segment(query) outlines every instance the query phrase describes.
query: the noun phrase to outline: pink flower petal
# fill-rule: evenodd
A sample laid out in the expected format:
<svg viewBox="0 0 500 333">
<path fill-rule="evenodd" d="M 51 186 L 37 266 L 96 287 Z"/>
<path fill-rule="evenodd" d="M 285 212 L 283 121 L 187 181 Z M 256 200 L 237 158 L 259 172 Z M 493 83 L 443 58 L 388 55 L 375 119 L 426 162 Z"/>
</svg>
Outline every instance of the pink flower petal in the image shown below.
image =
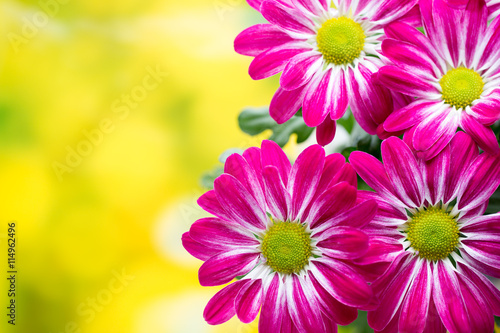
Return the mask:
<svg viewBox="0 0 500 333">
<path fill-rule="evenodd" d="M 237 179 L 232 176 L 227 174 L 223 174 L 216 179 L 214 183 L 215 192 L 218 200 L 228 214 L 230 214 L 233 220 L 249 230 L 257 230 L 264 229 L 267 223 L 267 217 L 263 207 L 260 207 L 256 200 L 254 198 Z"/>
<path fill-rule="evenodd" d="M 278 170 L 282 182 L 285 187 L 288 183 L 288 178 L 291 168 L 291 164 L 288 158 L 279 145 L 272 141 L 264 140 L 262 143 L 261 153 L 262 157 L 262 167 L 269 166 L 275 166 Z"/>
<path fill-rule="evenodd" d="M 474 268 L 483 273 L 493 277 L 500 278 L 500 269 L 485 263 L 489 261 L 489 258 L 481 258 L 478 261 L 479 254 L 466 246 L 460 249 L 462 256 L 469 266 Z"/>
<path fill-rule="evenodd" d="M 382 155 L 386 171 L 388 176 L 391 181 L 398 196 L 404 203 L 410 207 L 421 207 L 424 197 L 424 181 L 420 169 L 414 156 L 409 147 L 401 140 L 395 137 L 387 138 L 383 143 L 381 147 Z"/>
<path fill-rule="evenodd" d="M 423 51 L 418 47 L 409 43 L 394 39 L 385 39 L 382 44 L 382 48 L 383 54 L 389 58 L 399 67 L 405 70 L 418 75 L 419 76 L 427 77 L 431 79 L 436 77 L 437 68 L 432 59 L 428 55 L 427 51 Z"/>
<path fill-rule="evenodd" d="M 427 321 L 423 333 L 446 333 L 447 331 L 441 320 L 438 313 L 434 302 L 433 297 L 431 297 L 429 307 L 427 318 Z"/>
<path fill-rule="evenodd" d="M 233 176 L 251 193 L 257 202 L 260 207 L 265 207 L 265 198 L 263 190 L 258 176 L 253 169 L 241 155 L 237 154 L 231 154 L 226 160 L 224 166 L 224 172 Z"/>
<path fill-rule="evenodd" d="M 302 13 L 298 10 L 284 6 L 284 5 L 276 1 L 270 0 L 264 0 L 260 9 L 263 16 L 271 23 L 280 27 L 286 31 L 296 32 L 297 33 L 314 34 L 313 23 Z"/>
<path fill-rule="evenodd" d="M 447 184 L 448 177 L 448 171 L 451 165 L 450 150 L 449 145 L 439 154 L 434 158 L 428 161 L 423 162 L 425 170 L 424 176 L 426 184 L 427 194 L 427 199 L 432 205 L 436 205 L 444 196 Z"/>
<path fill-rule="evenodd" d="M 393 202 L 397 205 L 402 205 L 401 201 L 396 197 L 393 185 L 390 182 L 383 164 L 373 156 L 363 152 L 353 151 L 349 158 L 351 164 L 362 179 L 372 188 L 383 197 Z"/>
<path fill-rule="evenodd" d="M 338 215 L 353 207 L 356 201 L 356 188 L 346 182 L 342 182 L 329 188 L 316 198 L 312 205 L 306 220 L 313 228 L 323 223 L 328 220 L 333 219 Z"/>
<path fill-rule="evenodd" d="M 417 0 L 404 1 L 394 0 L 388 0 L 384 1 L 379 1 L 379 6 L 376 7 L 376 10 L 371 18 L 371 22 L 376 22 L 376 24 L 382 25 L 387 24 L 393 21 L 402 16 L 411 10 L 418 2 Z"/>
<path fill-rule="evenodd" d="M 439 92 L 435 86 L 431 82 L 424 78 L 407 72 L 400 68 L 393 66 L 383 66 L 378 73 L 378 80 L 390 89 L 407 95 L 424 98 L 425 99 L 430 99 L 434 97 L 439 96 Z"/>
<path fill-rule="evenodd" d="M 470 324 L 468 319 L 467 312 L 460 289 L 460 284 L 451 264 L 446 264 L 442 261 L 438 261 L 434 268 L 433 275 L 434 279 L 433 290 L 433 297 L 437 311 L 446 328 L 451 332 L 464 333 L 468 333 L 472 332 Z"/>
<path fill-rule="evenodd" d="M 334 139 L 336 132 L 336 121 L 331 119 L 328 115 L 327 115 L 322 123 L 317 127 L 316 132 L 316 138 L 318 143 L 322 146 L 324 146 L 330 143 Z"/>
<path fill-rule="evenodd" d="M 313 14 L 317 16 L 321 16 L 323 14 L 328 10 L 329 4 L 326 0 L 321 0 L 317 1 L 313 0 L 292 0 L 293 4 L 303 12 L 306 10 Z"/>
<path fill-rule="evenodd" d="M 423 333 L 427 319 L 427 316 L 432 289 L 432 272 L 429 261 L 425 261 L 416 275 L 409 289 L 402 306 L 401 314 L 399 320 L 399 331 L 402 332 Z"/>
<path fill-rule="evenodd" d="M 339 259 L 355 259 L 360 257 L 366 253 L 368 249 L 368 236 L 363 232 L 358 229 L 350 227 L 335 227 L 327 230 L 322 236 L 322 240 L 317 243 L 318 249 L 319 247 L 324 255 Z"/>
<path fill-rule="evenodd" d="M 217 198 L 214 190 L 210 190 L 203 194 L 197 201 L 198 205 L 206 211 L 220 218 L 228 221 L 232 221 L 232 217 L 225 210 L 221 205 Z"/>
<path fill-rule="evenodd" d="M 224 221 L 216 218 L 203 218 L 196 221 L 191 227 L 189 233 L 190 237 L 195 241 L 210 247 L 230 250 L 240 246 L 247 246 L 258 245 L 259 243 L 252 235 L 247 233 L 244 229 L 235 225 L 231 225 Z"/>
<path fill-rule="evenodd" d="M 465 113 L 461 116 L 460 125 L 464 130 L 465 132 L 471 136 L 481 149 L 488 153 L 493 154 L 497 154 L 500 150 L 499 145 L 495 134 L 492 129 L 488 126 L 480 124 L 477 120 L 470 116 Z"/>
<path fill-rule="evenodd" d="M 249 323 L 253 321 L 256 317 L 261 307 L 263 299 L 263 293 L 262 282 L 261 278 L 256 280 L 250 280 L 251 282 L 244 285 L 240 290 L 235 300 L 235 306 L 236 312 L 238 319 L 244 323 Z"/>
<path fill-rule="evenodd" d="M 453 163 L 450 164 L 446 189 L 444 196 L 444 202 L 447 203 L 455 198 L 459 192 L 459 186 L 465 177 L 465 172 L 470 166 L 473 160 L 480 154 L 477 146 L 470 136 L 463 132 L 458 132 L 453 138 L 450 143 L 450 156 L 453 156 Z M 463 193 L 463 188 L 461 194 Z"/>
<path fill-rule="evenodd" d="M 471 328 L 471 332 L 494 332 L 494 319 L 492 310 L 488 302 L 477 286 L 470 280 L 466 277 L 460 274 L 457 274 L 463 299 L 467 309 L 470 324 Z"/>
<path fill-rule="evenodd" d="M 295 56 L 289 61 L 283 71 L 283 73 L 280 78 L 280 86 L 286 90 L 294 90 L 303 86 L 310 81 L 313 75 L 316 74 L 322 64 L 321 54 L 315 51 L 301 53 Z"/>
<path fill-rule="evenodd" d="M 205 308 L 203 315 L 205 319 L 209 324 L 214 325 L 221 324 L 228 321 L 230 319 L 236 314 L 235 306 L 234 305 L 235 299 L 238 293 L 243 286 L 249 282 L 249 280 L 244 280 L 235 282 L 224 288 L 215 294 L 210 300 Z"/>
<path fill-rule="evenodd" d="M 457 130 L 459 119 L 459 114 L 446 104 L 442 104 L 440 108 L 434 110 L 434 114 L 430 115 L 419 124 L 416 128 L 413 137 L 413 145 L 416 150 L 421 151 L 429 150 L 439 139 L 443 137 L 451 139 Z"/>
<path fill-rule="evenodd" d="M 389 237 L 377 236 L 371 236 L 369 240 L 369 246 L 366 254 L 362 257 L 356 260 L 356 264 L 366 265 L 385 261 L 390 262 L 394 259 L 396 255 L 397 255 L 403 251 L 403 247 L 401 243 L 393 238 Z"/>
<path fill-rule="evenodd" d="M 484 125 L 491 125 L 500 118 L 500 90 L 498 89 L 481 99 L 478 103 L 471 107 L 471 115 L 480 123 Z"/>
<path fill-rule="evenodd" d="M 281 324 L 286 312 L 286 308 L 284 303 L 285 293 L 285 289 L 278 274 L 274 274 L 269 286 L 266 286 L 264 294 L 265 296 L 262 306 L 260 318 L 259 320 L 258 331 L 264 333 L 274 333 L 280 331 Z"/>
<path fill-rule="evenodd" d="M 282 71 L 290 60 L 295 56 L 308 50 L 298 43 L 293 43 L 289 42 L 277 47 L 275 47 L 256 56 L 249 66 L 249 74 L 252 79 L 259 80 L 272 76 Z"/>
<path fill-rule="evenodd" d="M 374 330 L 378 331 L 383 329 L 387 326 L 398 310 L 404 299 L 404 297 L 411 284 L 412 280 L 422 264 L 422 260 L 414 259 L 413 258 L 404 270 L 399 271 L 399 272 L 390 283 L 385 292 L 380 296 L 381 298 L 380 306 L 376 310 L 368 312 L 368 323 Z"/>
<path fill-rule="evenodd" d="M 370 60 L 374 62 L 366 62 L 366 66 L 360 63 L 357 70 L 349 69 L 349 76 L 345 78 L 348 84 L 349 101 L 354 117 L 363 129 L 370 134 L 375 135 L 379 124 L 383 123 L 386 119 L 393 111 L 393 102 L 391 92 L 384 86 L 372 79 L 373 75 L 378 71 L 381 64 L 375 62 L 375 60 Z"/>
<path fill-rule="evenodd" d="M 467 171 L 466 179 L 462 178 L 462 183 L 467 184 L 462 194 L 458 197 L 457 208 L 461 210 L 469 210 L 487 201 L 500 184 L 500 155 L 494 156 L 490 156 L 486 154 L 483 154 L 476 158 L 471 166 Z"/>
<path fill-rule="evenodd" d="M 292 168 L 287 187 L 291 195 L 290 218 L 292 220 L 301 220 L 303 212 L 307 207 L 315 192 L 324 166 L 325 154 L 324 149 L 318 145 L 314 145 L 307 148 L 299 155 Z"/>
<path fill-rule="evenodd" d="M 407 129 L 419 123 L 423 120 L 431 115 L 440 108 L 440 103 L 434 101 L 430 101 L 423 99 L 422 100 L 418 100 L 396 111 L 389 116 L 384 123 L 384 128 L 388 131 L 398 131 L 402 130 Z"/>
<path fill-rule="evenodd" d="M 271 117 L 279 124 L 281 124 L 289 120 L 293 116 L 294 116 L 301 107 L 306 89 L 302 87 L 292 91 L 288 91 L 283 89 L 284 88 L 279 87 L 273 97 L 270 104 L 270 109 L 269 109 Z"/>
<path fill-rule="evenodd" d="M 315 290 L 309 282 L 304 280 L 295 274 L 290 276 L 289 276 L 285 282 L 287 293 L 287 302 L 290 315 L 299 332 L 321 332 L 325 331 L 319 304 L 316 299 Z"/>
<path fill-rule="evenodd" d="M 360 274 L 346 264 L 339 261 L 324 257 L 320 259 L 322 261 L 316 260 L 311 261 L 311 272 L 324 289 L 335 298 L 342 303 L 349 306 L 357 307 L 362 306 L 370 302 L 373 294 L 371 289 Z"/>
<path fill-rule="evenodd" d="M 497 69 L 498 65 L 497 65 L 500 52 L 500 16 L 497 16 L 490 24 L 487 29 L 482 43 L 480 47 L 478 47 L 478 51 L 483 50 L 482 55 L 481 52 L 476 52 L 475 57 L 475 61 L 479 62 L 477 70 L 486 70 L 489 72 L 493 72 Z"/>
<path fill-rule="evenodd" d="M 500 291 L 494 286 L 492 282 L 481 273 L 475 269 L 462 263 L 458 263 L 458 267 L 460 272 L 465 276 L 480 290 L 482 295 L 486 298 L 493 313 L 497 317 L 500 313 Z"/>
<path fill-rule="evenodd" d="M 236 38 L 234 42 L 234 48 L 237 53 L 244 55 L 255 57 L 262 53 L 281 46 L 286 43 L 294 41 L 294 39 L 284 32 L 275 26 L 270 24 L 258 24 L 248 28 L 240 33 Z"/>
<path fill-rule="evenodd" d="M 212 248 L 202 244 L 195 241 L 190 237 L 189 232 L 187 232 L 182 235 L 182 244 L 186 251 L 196 258 L 200 260 L 205 261 L 212 257 L 221 252 L 223 250 L 216 248 Z"/>
<path fill-rule="evenodd" d="M 224 284 L 229 282 L 237 276 L 246 274 L 255 267 L 259 259 L 259 253 L 251 253 L 249 249 L 236 249 L 238 250 L 226 251 L 216 255 L 207 260 L 199 269 L 199 281 L 202 286 L 215 286 Z"/>
<path fill-rule="evenodd" d="M 291 200 L 289 193 L 287 192 L 280 179 L 279 172 L 277 168 L 273 166 L 268 166 L 264 168 L 263 175 L 265 183 L 267 196 L 266 195 L 269 210 L 274 217 L 281 221 L 286 221 L 288 218 L 288 206 Z"/>
<path fill-rule="evenodd" d="M 321 307 L 322 312 L 332 319 L 336 323 L 343 325 L 347 325 L 353 322 L 358 316 L 357 309 L 348 306 L 343 304 L 337 300 L 330 294 L 325 290 L 312 274 L 308 275 L 315 290 L 316 296 Z"/>
</svg>

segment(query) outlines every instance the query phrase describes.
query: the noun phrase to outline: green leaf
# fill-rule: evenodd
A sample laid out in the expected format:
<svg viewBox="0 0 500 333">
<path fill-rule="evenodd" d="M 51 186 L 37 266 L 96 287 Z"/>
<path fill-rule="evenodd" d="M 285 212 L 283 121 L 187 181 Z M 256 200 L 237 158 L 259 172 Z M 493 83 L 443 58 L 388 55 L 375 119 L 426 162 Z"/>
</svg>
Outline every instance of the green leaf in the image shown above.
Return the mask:
<svg viewBox="0 0 500 333">
<path fill-rule="evenodd" d="M 209 190 L 213 189 L 215 179 L 221 175 L 222 175 L 223 171 L 223 167 L 221 166 L 216 166 L 211 170 L 204 173 L 201 178 L 200 181 L 201 186 Z"/>
<path fill-rule="evenodd" d="M 239 125 L 242 131 L 252 136 L 257 135 L 269 129 L 273 132 L 269 139 L 275 142 L 282 147 L 289 141 L 291 135 L 295 133 L 297 136 L 297 143 L 303 142 L 310 136 L 314 129 L 307 126 L 304 122 L 301 116 L 301 110 L 289 120 L 283 124 L 278 124 L 273 120 L 269 114 L 268 106 L 263 108 L 249 108 L 242 111 L 238 118 Z"/>
</svg>

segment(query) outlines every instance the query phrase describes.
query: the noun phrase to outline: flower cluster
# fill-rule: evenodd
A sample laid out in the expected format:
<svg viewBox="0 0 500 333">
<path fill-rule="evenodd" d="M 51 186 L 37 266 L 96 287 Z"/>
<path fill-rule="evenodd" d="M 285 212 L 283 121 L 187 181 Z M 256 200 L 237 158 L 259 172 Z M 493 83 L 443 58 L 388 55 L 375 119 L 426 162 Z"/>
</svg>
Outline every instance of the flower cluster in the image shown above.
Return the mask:
<svg viewBox="0 0 500 333">
<path fill-rule="evenodd" d="M 316 128 L 317 145 L 306 147 L 293 164 L 275 142 L 268 141 L 227 158 L 222 175 L 215 179 L 213 188 L 198 199 L 199 206 L 214 216 L 196 221 L 182 237 L 183 246 L 190 254 L 204 262 L 199 270 L 200 285 L 206 286 L 227 285 L 214 295 L 205 308 L 204 317 L 209 324 L 221 324 L 236 316 L 246 324 L 258 318 L 260 332 L 336 332 L 338 324 L 347 326 L 357 318 L 358 310 L 368 311 L 368 323 L 375 332 L 411 332 L 490 333 L 494 331 L 494 316 L 500 316 L 500 292 L 487 276 L 500 279 L 500 213 L 485 215 L 489 200 L 500 184 L 500 151 L 497 137 L 492 128 L 500 119 L 500 4 L 491 0 L 247 0 L 270 23 L 251 26 L 235 39 L 235 50 L 241 54 L 255 57 L 248 71 L 252 79 L 262 79 L 282 72 L 279 87 L 270 103 L 269 113 L 277 123 L 284 123 L 300 110 L 306 125 Z M 380 159 L 361 151 L 351 152 L 348 161 L 339 153 L 327 154 L 323 146 L 334 140 L 336 124 L 348 108 L 364 131 L 381 138 Z M 370 190 L 358 189 L 358 176 Z"/>
</svg>

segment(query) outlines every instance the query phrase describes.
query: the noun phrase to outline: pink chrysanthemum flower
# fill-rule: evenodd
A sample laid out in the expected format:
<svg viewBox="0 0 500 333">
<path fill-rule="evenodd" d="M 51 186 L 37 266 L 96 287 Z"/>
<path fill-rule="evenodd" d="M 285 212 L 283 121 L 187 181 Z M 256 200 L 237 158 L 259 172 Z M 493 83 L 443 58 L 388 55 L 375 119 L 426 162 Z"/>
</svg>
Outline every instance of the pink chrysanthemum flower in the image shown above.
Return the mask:
<svg viewBox="0 0 500 333">
<path fill-rule="evenodd" d="M 319 145 L 311 146 L 302 152 L 292 166 L 281 148 L 271 141 L 263 141 L 261 149 L 251 147 L 241 155 L 233 154 L 226 160 L 224 174 L 215 180 L 214 189 L 204 194 L 198 201 L 201 207 L 217 217 L 200 219 L 193 224 L 189 232 L 183 235 L 183 246 L 194 256 L 205 261 L 199 271 L 199 279 L 202 286 L 217 286 L 237 280 L 219 291 L 207 304 L 203 315 L 209 324 L 221 324 L 236 314 L 241 321 L 246 323 L 254 321 L 260 309 L 259 332 L 336 332 L 336 323 L 346 325 L 357 317 L 356 307 L 370 303 L 372 296 L 371 290 L 360 273 L 350 266 L 350 260 L 364 254 L 368 247 L 368 236 L 359 229 L 368 223 L 376 213 L 376 204 L 374 200 L 357 205 L 356 174 L 341 154 L 326 155 Z"/>
<path fill-rule="evenodd" d="M 500 315 L 500 293 L 482 273 L 500 278 L 500 213 L 483 216 L 490 196 L 500 184 L 500 156 L 480 154 L 474 141 L 464 132 L 459 132 L 436 158 L 426 162 L 416 158 L 406 143 L 393 136 L 382 143 L 382 155 L 384 164 L 366 153 L 353 152 L 350 161 L 357 172 L 376 192 L 359 192 L 359 196 L 377 201 L 379 209 L 371 225 L 370 235 L 373 240 L 363 264 L 391 262 L 390 266 L 381 277 L 371 284 L 380 302 L 379 308 L 368 313 L 368 323 L 377 332 L 420 332 L 481 333 L 493 332 L 494 315 Z"/>
<path fill-rule="evenodd" d="M 489 126 L 500 119 L 500 16 L 487 26 L 488 10 L 483 0 L 469 1 L 466 8 L 461 10 L 447 6 L 444 0 L 420 0 L 420 5 L 426 36 L 414 28 L 398 21 L 386 27 L 385 31 L 388 38 L 382 44 L 383 55 L 392 61 L 394 65 L 383 67 L 377 74 L 378 79 L 389 88 L 417 98 L 414 102 L 390 115 L 384 123 L 384 128 L 388 131 L 406 130 L 414 148 L 422 158 L 429 159 L 439 153 L 449 142 L 459 127 L 469 134 L 485 152 L 494 153 L 499 151 L 497 139 Z"/>
<path fill-rule="evenodd" d="M 263 79 L 281 72 L 280 85 L 270 104 L 270 114 L 277 123 L 283 123 L 289 119 L 301 108 L 305 123 L 311 127 L 317 127 L 317 142 L 324 145 L 332 141 L 335 134 L 336 120 L 342 117 L 349 105 L 360 126 L 369 133 L 384 137 L 388 136 L 381 124 L 393 110 L 395 105 L 400 107 L 406 105 L 407 101 L 401 96 L 397 95 L 393 97 L 390 91 L 380 85 L 374 84 L 371 77 L 382 65 L 380 57 L 380 45 L 384 35 L 383 27 L 396 19 L 404 17 L 405 21 L 413 23 L 419 20 L 418 7 L 415 7 L 416 0 L 374 0 L 370 1 L 318 0 L 249 0 L 250 4 L 262 14 L 271 24 L 259 24 L 251 27 L 241 33 L 235 40 L 235 49 L 238 53 L 255 57 L 250 66 L 249 73 L 253 79 Z"/>
</svg>

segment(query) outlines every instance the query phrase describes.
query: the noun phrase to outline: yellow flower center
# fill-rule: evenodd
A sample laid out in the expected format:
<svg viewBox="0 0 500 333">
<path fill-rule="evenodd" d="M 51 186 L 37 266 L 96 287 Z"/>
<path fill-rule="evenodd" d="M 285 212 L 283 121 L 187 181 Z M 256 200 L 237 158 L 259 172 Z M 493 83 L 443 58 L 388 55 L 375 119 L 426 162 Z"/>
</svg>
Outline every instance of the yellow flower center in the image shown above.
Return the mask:
<svg viewBox="0 0 500 333">
<path fill-rule="evenodd" d="M 458 226 L 454 218 L 450 216 L 447 212 L 440 208 L 436 207 L 430 207 L 425 210 L 420 211 L 411 218 L 408 223 L 407 238 L 410 242 L 412 247 L 419 252 L 419 256 L 434 261 L 440 260 L 446 258 L 457 246 L 459 238 L 459 233 Z"/>
<path fill-rule="evenodd" d="M 473 101 L 479 98 L 483 91 L 484 83 L 480 75 L 473 70 L 463 67 L 459 67 L 448 71 L 441 79 L 439 82 L 442 89 L 442 98 L 446 103 L 456 107 L 458 109 L 464 108 L 467 106 L 471 106 Z"/>
<path fill-rule="evenodd" d="M 365 38 L 366 37 L 360 24 L 347 17 L 331 18 L 325 22 L 318 31 L 316 39 L 319 51 L 320 51 L 327 62 L 339 65 L 352 63 L 353 60 L 359 57 L 364 46 Z"/>
<path fill-rule="evenodd" d="M 312 254 L 312 251 L 310 235 L 305 231 L 305 227 L 301 224 L 290 222 L 278 222 L 268 229 L 264 237 L 262 244 L 262 254 L 267 260 L 267 264 L 275 271 L 286 274 L 298 273 L 304 268 Z"/>
</svg>

